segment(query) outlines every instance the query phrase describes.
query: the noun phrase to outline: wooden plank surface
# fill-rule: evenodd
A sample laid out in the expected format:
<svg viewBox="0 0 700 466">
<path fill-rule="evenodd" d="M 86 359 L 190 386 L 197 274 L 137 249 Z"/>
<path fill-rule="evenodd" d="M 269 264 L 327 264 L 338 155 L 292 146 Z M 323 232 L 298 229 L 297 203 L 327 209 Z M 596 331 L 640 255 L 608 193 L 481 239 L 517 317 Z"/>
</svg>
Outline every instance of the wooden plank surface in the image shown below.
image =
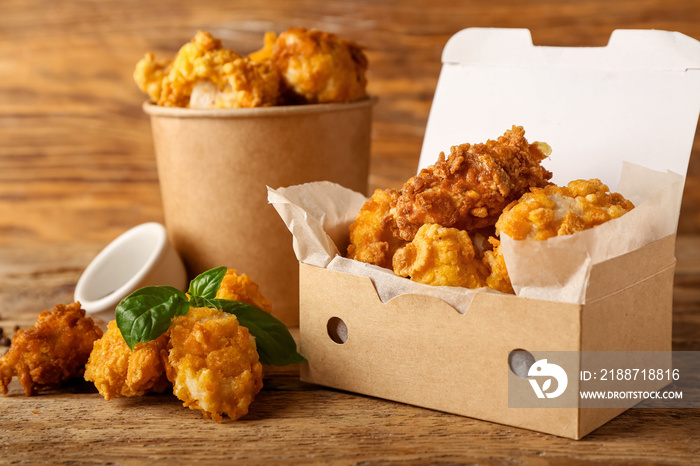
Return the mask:
<svg viewBox="0 0 700 466">
<path fill-rule="evenodd" d="M 0 398 L 0 463 L 41 464 L 92 464 L 97 463 L 140 464 L 146 461 L 188 463 L 195 460 L 204 464 L 232 460 L 253 463 L 289 462 L 350 464 L 392 461 L 425 464 L 461 462 L 533 464 L 581 464 L 592 460 L 616 465 L 638 463 L 691 464 L 700 456 L 700 409 L 631 409 L 578 442 L 561 438 L 307 384 L 298 380 L 298 365 L 285 368 L 265 367 L 264 388 L 251 406 L 251 413 L 240 421 L 227 421 L 220 425 L 185 408 L 170 394 L 104 401 L 90 384 L 77 381 L 62 389 L 27 398 L 16 380 L 12 382 L 9 396 Z M 81 269 L 76 262 L 63 262 L 59 256 L 49 256 L 37 261 L 35 252 L 14 250 L 15 266 L 0 269 L 0 303 L 14 303 L 15 308 L 2 307 L 0 325 L 9 335 L 15 327 L 29 328 L 46 302 L 69 302 Z M 700 235 L 678 237 L 674 305 L 673 349 L 700 352 Z M 75 258 L 92 254 L 90 248 L 75 246 L 70 250 Z M 10 253 L 9 249 L 0 246 L 0 253 Z"/>
<path fill-rule="evenodd" d="M 264 0 L 189 2 L 180 1 L 92 0 L 53 2 L 46 0 L 4 0 L 0 17 L 0 325 L 6 333 L 31 325 L 39 311 L 71 300 L 76 280 L 91 258 L 113 238 L 136 223 L 163 220 L 149 122 L 139 107 L 144 98 L 130 79 L 135 62 L 148 50 L 169 57 L 200 28 L 224 39 L 224 44 L 245 54 L 259 47 L 264 31 L 303 26 L 328 30 L 363 43 L 370 60 L 369 91 L 378 97 L 372 140 L 371 187 L 396 187 L 414 173 L 440 65 L 440 53 L 449 36 L 466 27 L 523 27 L 531 29 L 536 45 L 603 46 L 613 29 L 650 28 L 679 31 L 700 40 L 700 4 L 695 0 L 512 0 L 485 2 L 475 0 L 381 1 L 306 0 L 299 2 Z M 305 384 L 295 368 L 267 370 L 264 388 L 244 420 L 218 425 L 183 407 L 172 395 L 105 401 L 87 384 L 76 382 L 65 389 L 26 399 L 15 381 L 10 396 L 0 398 L 0 463 L 35 464 L 141 464 L 145 462 L 214 463 L 235 459 L 250 463 L 374 463 L 386 461 L 414 463 L 454 463 L 579 464 L 592 461 L 607 464 L 654 463 L 687 464 L 696 462 L 700 453 L 700 413 L 696 410 L 630 410 L 578 442 Z M 673 348 L 677 350 L 700 350 L 700 139 L 696 136 L 682 208 L 674 302 Z"/>
</svg>

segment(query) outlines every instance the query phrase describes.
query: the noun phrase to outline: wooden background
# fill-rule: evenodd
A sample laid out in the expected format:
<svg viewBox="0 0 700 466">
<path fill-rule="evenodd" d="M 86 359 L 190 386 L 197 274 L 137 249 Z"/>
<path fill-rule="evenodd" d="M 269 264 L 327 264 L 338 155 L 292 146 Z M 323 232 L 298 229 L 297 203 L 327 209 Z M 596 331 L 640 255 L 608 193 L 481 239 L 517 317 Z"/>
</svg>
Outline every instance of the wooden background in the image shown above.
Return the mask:
<svg viewBox="0 0 700 466">
<path fill-rule="evenodd" d="M 414 172 L 440 67 L 440 54 L 449 36 L 466 27 L 529 27 L 537 45 L 603 46 L 614 28 L 651 28 L 678 31 L 700 40 L 700 1 L 670 0 L 337 1 L 211 0 L 205 2 L 114 0 L 2 0 L 0 18 L 0 326 L 30 326 L 38 311 L 71 299 L 74 286 L 82 270 L 102 247 L 127 228 L 145 221 L 163 221 L 149 123 L 140 106 L 144 98 L 131 79 L 133 67 L 147 50 L 169 57 L 199 29 L 208 30 L 242 54 L 259 48 L 264 31 L 303 26 L 327 30 L 363 43 L 370 61 L 369 91 L 381 99 L 376 107 L 372 142 L 371 187 L 397 187 Z M 129 399 L 106 403 L 82 386 L 26 401 L 15 381 L 11 397 L 0 398 L 0 461 L 50 462 L 53 454 L 78 463 L 114 460 L 131 463 L 148 460 L 202 459 L 209 462 L 234 458 L 274 462 L 287 458 L 310 462 L 369 462 L 384 459 L 430 463 L 440 461 L 515 462 L 533 464 L 594 460 L 618 463 L 646 460 L 681 464 L 697 460 L 700 450 L 700 420 L 696 410 L 632 410 L 578 442 L 300 384 L 293 369 L 268 379 L 255 411 L 247 421 L 218 428 L 181 407 L 173 398 L 152 397 L 144 405 Z M 700 351 L 700 139 L 696 138 L 683 202 L 678 245 L 679 261 L 674 299 L 674 349 Z M 172 432 L 180 428 L 189 433 L 185 437 Z"/>
<path fill-rule="evenodd" d="M 147 50 L 168 58 L 199 29 L 209 30 L 228 46 L 244 54 L 259 47 L 265 30 L 281 31 L 298 25 L 329 30 L 364 44 L 370 61 L 369 91 L 380 98 L 375 114 L 370 182 L 373 187 L 398 186 L 415 171 L 431 101 L 440 68 L 440 52 L 450 36 L 465 27 L 529 27 L 536 44 L 575 46 L 603 46 L 615 28 L 652 28 L 678 31 L 700 40 L 700 4 L 695 0 L 617 0 L 401 1 L 312 1 L 289 2 L 268 0 L 187 2 L 183 1 L 87 0 L 60 2 L 45 0 L 3 0 L 0 18 L 0 246 L 43 247 L 76 242 L 104 244 L 126 229 L 144 221 L 163 220 L 149 123 L 140 106 L 144 98 L 130 78 L 135 64 Z M 700 233 L 700 139 L 696 139 L 682 211 L 680 233 Z"/>
</svg>

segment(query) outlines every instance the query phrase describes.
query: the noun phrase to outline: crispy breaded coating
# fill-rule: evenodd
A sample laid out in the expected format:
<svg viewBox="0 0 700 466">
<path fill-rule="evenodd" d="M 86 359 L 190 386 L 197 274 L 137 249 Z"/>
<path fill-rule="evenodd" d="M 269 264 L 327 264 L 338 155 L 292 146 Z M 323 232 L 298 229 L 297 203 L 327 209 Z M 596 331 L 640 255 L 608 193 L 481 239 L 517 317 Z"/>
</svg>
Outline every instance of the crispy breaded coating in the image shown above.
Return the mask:
<svg viewBox="0 0 700 466">
<path fill-rule="evenodd" d="M 134 72 L 133 77 L 140 90 L 148 95 L 151 101 L 155 103 L 159 102 L 162 91 L 162 83 L 168 73 L 168 68 L 171 62 L 156 60 L 154 53 L 147 53 L 137 64 Z"/>
<path fill-rule="evenodd" d="M 489 237 L 488 241 L 493 246 L 493 250 L 488 250 L 484 252 L 483 262 L 489 270 L 489 274 L 486 278 L 486 286 L 504 293 L 514 294 L 503 255 L 500 248 L 500 242 L 497 238 Z"/>
<path fill-rule="evenodd" d="M 137 343 L 132 351 L 125 342 L 115 320 L 108 323 L 108 329 L 102 338 L 96 341 L 85 368 L 84 380 L 93 382 L 101 395 L 108 401 L 116 397 L 129 397 L 140 396 L 152 392 L 161 393 L 171 386 L 166 376 L 163 358 L 161 351 L 166 348 L 169 336 L 166 332 L 154 341 Z"/>
<path fill-rule="evenodd" d="M 477 256 L 475 249 L 467 232 L 453 228 L 447 228 L 434 224 L 427 224 L 420 227 L 412 242 L 408 243 L 397 251 L 393 258 L 393 265 L 395 273 L 400 276 L 407 277 L 414 281 L 426 284 L 440 286 L 456 286 L 470 288 L 477 288 L 485 285 L 485 278 L 488 274 L 488 270 Z"/>
<path fill-rule="evenodd" d="M 391 269 L 393 256 L 397 249 L 406 243 L 394 234 L 395 222 L 391 212 L 391 203 L 399 194 L 394 190 L 389 189 L 383 190 L 377 189 L 372 196 L 362 207 L 355 220 L 349 227 L 350 241 L 347 251 L 347 257 L 353 259 Z"/>
<path fill-rule="evenodd" d="M 228 269 L 216 294 L 216 298 L 237 301 L 253 305 L 267 312 L 271 312 L 271 304 L 261 293 L 257 284 L 246 274 L 238 274 L 235 269 Z"/>
<path fill-rule="evenodd" d="M 287 91 L 287 96 L 292 102 L 307 103 L 352 102 L 366 97 L 366 73 L 368 61 L 361 47 L 354 42 L 340 38 L 334 34 L 315 30 L 308 30 L 304 28 L 292 28 L 279 35 L 272 47 L 271 56 L 281 74 Z M 270 55 L 269 46 L 272 36 L 266 36 L 266 47 L 252 55 L 256 59 L 262 59 Z"/>
<path fill-rule="evenodd" d="M 516 240 L 532 239 L 537 240 L 546 240 L 551 237 L 567 235 L 594 227 L 613 219 L 620 217 L 634 208 L 634 204 L 618 193 L 610 193 L 609 188 L 598 179 L 571 181 L 566 188 L 553 185 L 542 188 L 533 188 L 519 199 L 506 207 L 496 224 L 497 234 L 504 233 Z M 503 292 L 513 293 L 511 284 L 503 256 L 500 250 L 500 242 L 492 237 L 490 240 L 495 247 L 494 251 L 485 253 L 484 262 L 490 267 L 491 273 L 487 279 L 488 286 Z"/>
<path fill-rule="evenodd" d="M 478 144 L 464 144 L 452 147 L 447 158 L 441 153 L 437 162 L 406 182 L 392 208 L 400 236 L 410 242 L 422 224 L 435 224 L 469 231 L 494 224 L 506 206 L 534 187 L 545 187 L 553 174 L 540 165 L 550 152 L 549 146 L 542 143 L 529 144 L 524 136 L 525 132 L 521 126 L 514 126 L 497 139 Z"/>
<path fill-rule="evenodd" d="M 167 357 L 166 370 L 168 378 L 173 384 L 173 393 L 182 401 L 184 406 L 201 411 L 204 417 L 209 417 L 221 423 L 224 414 L 235 420 L 247 414 L 249 406 L 262 387 L 262 366 L 259 360 L 254 339 L 245 327 L 240 326 L 236 316 L 212 308 L 192 308 L 187 315 L 175 317 L 172 321 L 169 329 L 170 339 L 167 350 L 161 352 Z"/>
<path fill-rule="evenodd" d="M 37 321 L 33 328 L 26 330 L 19 330 L 13 337 L 10 349 L 0 360 L 0 391 L 6 395 L 8 386 L 13 376 L 17 376 L 27 396 L 32 396 L 44 390 L 58 387 L 70 378 L 82 376 L 94 342 L 102 336 L 102 331 L 91 318 L 85 317 L 85 311 L 78 302 L 67 305 L 59 304 L 51 310 L 40 313 Z"/>
<path fill-rule="evenodd" d="M 250 53 L 248 56 L 249 59 L 256 62 L 260 62 L 270 60 L 272 60 L 273 56 L 273 50 L 278 37 L 275 32 L 268 31 L 264 34 L 264 38 L 263 40 L 264 44 L 262 48 L 255 52 Z"/>
<path fill-rule="evenodd" d="M 549 186 L 542 189 L 534 188 L 528 193 L 506 207 L 496 224 L 497 232 L 502 232 L 517 240 L 527 239 L 543 240 L 556 236 L 566 235 L 594 227 L 624 214 L 634 208 L 633 204 L 618 193 L 610 193 L 609 188 L 598 179 L 576 180 L 569 183 L 567 187 Z"/>
<path fill-rule="evenodd" d="M 172 63 L 158 63 L 152 54 L 147 54 L 137 65 L 133 76 L 140 89 L 148 94 L 152 102 L 162 106 L 202 108 L 222 108 L 255 107 L 276 105 L 280 90 L 280 75 L 271 61 L 254 62 L 247 58 L 240 57 L 236 52 L 223 48 L 220 40 L 215 38 L 208 32 L 198 31 L 194 38 L 180 49 Z"/>
</svg>

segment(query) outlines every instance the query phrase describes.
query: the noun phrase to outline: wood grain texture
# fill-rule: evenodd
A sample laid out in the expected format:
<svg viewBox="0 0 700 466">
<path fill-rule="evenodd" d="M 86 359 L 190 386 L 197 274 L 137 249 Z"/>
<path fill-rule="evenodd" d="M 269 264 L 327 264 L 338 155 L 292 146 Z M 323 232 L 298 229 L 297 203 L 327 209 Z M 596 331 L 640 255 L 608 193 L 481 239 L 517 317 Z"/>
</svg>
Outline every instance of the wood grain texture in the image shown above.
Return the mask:
<svg viewBox="0 0 700 466">
<path fill-rule="evenodd" d="M 263 31 L 303 26 L 328 30 L 363 43 L 370 60 L 369 91 L 381 99 L 375 109 L 370 184 L 374 187 L 397 187 L 415 171 L 440 66 L 440 54 L 449 36 L 466 27 L 529 27 L 536 44 L 571 46 L 603 46 L 614 28 L 650 28 L 672 30 L 700 39 L 700 5 L 694 0 L 512 0 L 485 2 L 474 0 L 306 1 L 292 2 L 261 0 L 190 2 L 181 1 L 89 0 L 54 2 L 46 0 L 4 0 L 0 22 L 0 324 L 7 333 L 32 325 L 38 311 L 72 300 L 73 288 L 84 267 L 104 245 L 128 228 L 144 221 L 163 221 L 149 122 L 139 106 L 144 99 L 131 80 L 132 67 L 147 50 L 169 57 L 199 29 L 208 30 L 242 54 L 260 47 Z M 15 381 L 10 396 L 0 398 L 0 463 L 33 464 L 140 464 L 154 462 L 215 464 L 235 459 L 245 463 L 298 462 L 312 464 L 404 463 L 569 464 L 694 463 L 700 455 L 700 413 L 696 410 L 629 410 L 579 442 L 305 384 L 294 368 L 267 369 L 265 387 L 245 419 L 218 425 L 183 407 L 172 395 L 105 401 L 87 384 L 79 383 L 32 398 L 25 398 Z M 700 351 L 700 138 L 696 136 L 682 208 L 674 300 L 673 346 L 675 350 Z"/>
</svg>

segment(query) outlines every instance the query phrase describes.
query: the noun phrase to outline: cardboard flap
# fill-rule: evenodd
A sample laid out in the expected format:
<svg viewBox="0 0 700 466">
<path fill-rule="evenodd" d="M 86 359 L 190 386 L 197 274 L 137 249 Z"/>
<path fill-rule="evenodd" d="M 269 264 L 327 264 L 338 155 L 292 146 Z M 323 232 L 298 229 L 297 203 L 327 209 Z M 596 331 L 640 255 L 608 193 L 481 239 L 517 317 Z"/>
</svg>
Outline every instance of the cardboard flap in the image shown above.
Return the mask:
<svg viewBox="0 0 700 466">
<path fill-rule="evenodd" d="M 679 33 L 662 31 L 616 30 L 605 47 L 563 47 L 533 46 L 529 30 L 472 28 L 461 31 L 451 38 L 443 51 L 443 66 L 431 109 L 420 159 L 419 169 L 434 163 L 439 153 L 457 144 L 482 142 L 498 137 L 514 124 L 524 126 L 529 141 L 549 142 L 553 153 L 543 164 L 554 173 L 553 181 L 559 185 L 580 178 L 598 178 L 616 190 L 623 160 L 659 171 L 670 170 L 685 176 L 700 108 L 700 42 Z"/>
<path fill-rule="evenodd" d="M 646 70 L 653 69 L 657 70 L 682 71 L 700 68 L 700 42 L 680 33 L 654 30 L 614 30 L 606 47 L 568 47 L 534 46 L 529 29 L 505 29 L 469 28 L 459 32 L 450 39 L 443 50 L 442 59 L 443 64 L 521 67 L 562 67 L 586 69 L 590 68 L 593 60 L 596 68 L 603 69 L 632 70 L 636 68 Z"/>
</svg>

